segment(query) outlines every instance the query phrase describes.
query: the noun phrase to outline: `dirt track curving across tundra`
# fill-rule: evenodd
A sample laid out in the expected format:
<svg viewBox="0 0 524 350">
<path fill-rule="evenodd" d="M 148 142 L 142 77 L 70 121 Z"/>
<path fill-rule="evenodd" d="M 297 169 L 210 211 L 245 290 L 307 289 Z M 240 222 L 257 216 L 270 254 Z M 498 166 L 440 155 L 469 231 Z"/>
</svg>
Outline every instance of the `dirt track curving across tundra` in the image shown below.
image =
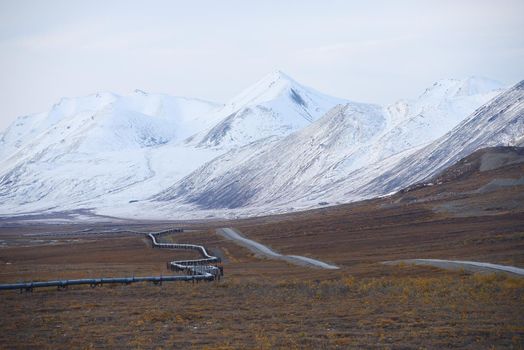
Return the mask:
<svg viewBox="0 0 524 350">
<path fill-rule="evenodd" d="M 467 271 L 478 272 L 502 272 L 524 276 L 524 269 L 512 266 L 502 265 L 482 262 L 470 261 L 452 260 L 430 259 L 408 259 L 406 260 L 389 261 L 384 264 L 391 265 L 395 265 L 403 263 L 408 264 L 430 266 L 452 270 L 463 269 Z"/>
<path fill-rule="evenodd" d="M 284 260 L 297 265 L 302 266 L 314 267 L 326 269 L 339 269 L 339 267 L 311 258 L 295 255 L 283 255 L 276 252 L 262 244 L 244 237 L 232 228 L 221 228 L 217 229 L 217 233 L 225 238 L 233 240 L 240 245 L 247 248 L 256 254 L 270 258 Z"/>
</svg>

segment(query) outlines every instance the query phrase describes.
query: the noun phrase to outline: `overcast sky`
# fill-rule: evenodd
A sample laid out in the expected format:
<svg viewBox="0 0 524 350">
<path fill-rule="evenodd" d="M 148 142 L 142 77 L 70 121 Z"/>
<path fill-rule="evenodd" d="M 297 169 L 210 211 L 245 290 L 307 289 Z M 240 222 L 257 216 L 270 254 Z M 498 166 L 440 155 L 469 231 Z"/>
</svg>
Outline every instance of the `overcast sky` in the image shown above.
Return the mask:
<svg viewBox="0 0 524 350">
<path fill-rule="evenodd" d="M 125 94 L 137 88 L 147 91 L 194 97 L 224 102 L 271 71 L 280 69 L 300 82 L 328 94 L 364 102 L 390 103 L 399 98 L 415 97 L 435 80 L 453 77 L 460 78 L 472 75 L 486 76 L 510 85 L 524 78 L 524 0 L 422 1 L 284 1 L 280 0 L 242 1 L 52 1 L 0 0 L 0 131 L 17 116 L 46 110 L 63 96 L 79 96 L 99 91 L 110 91 Z"/>
</svg>

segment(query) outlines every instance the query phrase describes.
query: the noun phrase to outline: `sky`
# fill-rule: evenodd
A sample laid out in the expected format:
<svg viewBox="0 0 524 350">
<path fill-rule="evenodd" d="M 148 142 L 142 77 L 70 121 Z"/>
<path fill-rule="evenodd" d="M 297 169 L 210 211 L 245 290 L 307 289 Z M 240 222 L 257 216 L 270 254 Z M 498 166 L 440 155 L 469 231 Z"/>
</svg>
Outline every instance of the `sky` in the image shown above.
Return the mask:
<svg viewBox="0 0 524 350">
<path fill-rule="evenodd" d="M 0 130 L 5 129 L 17 116 L 46 111 L 62 97 L 81 96 L 104 90 L 126 95 L 135 89 L 224 102 L 272 71 L 281 70 L 299 82 L 328 94 L 357 101 L 389 104 L 401 98 L 415 98 L 436 80 L 447 78 L 462 78 L 473 75 L 492 78 L 509 85 L 524 79 L 524 0 L 515 0 L 338 1 L 334 0 L 188 1 L 114 1 L 0 0 Z"/>
</svg>

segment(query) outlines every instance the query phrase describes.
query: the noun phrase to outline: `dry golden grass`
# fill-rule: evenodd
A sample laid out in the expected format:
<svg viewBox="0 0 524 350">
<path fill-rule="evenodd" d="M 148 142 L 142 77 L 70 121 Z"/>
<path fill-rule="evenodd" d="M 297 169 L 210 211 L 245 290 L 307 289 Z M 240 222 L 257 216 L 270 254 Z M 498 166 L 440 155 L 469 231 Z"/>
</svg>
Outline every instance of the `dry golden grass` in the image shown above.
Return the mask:
<svg viewBox="0 0 524 350">
<path fill-rule="evenodd" d="M 524 315 L 521 310 L 524 303 L 524 280 L 501 275 L 465 275 L 451 273 L 440 277 L 405 277 L 359 278 L 344 276 L 330 280 L 275 280 L 271 283 L 244 282 L 242 278 L 231 278 L 221 283 L 197 284 L 172 284 L 161 287 L 137 286 L 92 289 L 82 288 L 59 292 L 43 290 L 30 294 L 3 293 L 2 298 L 0 325 L 2 330 L 0 341 L 4 348 L 157 348 L 217 348 L 227 349 L 254 348 L 258 349 L 347 348 L 471 348 L 480 349 L 503 348 L 522 348 L 524 336 Z"/>
</svg>

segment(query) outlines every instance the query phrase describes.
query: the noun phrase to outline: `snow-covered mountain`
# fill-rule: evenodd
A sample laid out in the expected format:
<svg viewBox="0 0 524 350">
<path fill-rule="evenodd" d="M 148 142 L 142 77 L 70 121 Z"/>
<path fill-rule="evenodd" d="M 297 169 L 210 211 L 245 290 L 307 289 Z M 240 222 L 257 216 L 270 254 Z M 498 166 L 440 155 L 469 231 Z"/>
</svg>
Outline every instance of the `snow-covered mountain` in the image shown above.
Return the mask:
<svg viewBox="0 0 524 350">
<path fill-rule="evenodd" d="M 145 93 L 139 90 L 127 96 L 104 93 L 73 99 L 63 99 L 48 112 L 19 118 L 2 135 L 0 141 L 0 212 L 9 215 L 28 212 L 47 212 L 87 208 L 101 214 L 125 217 L 162 218 L 228 215 L 227 208 L 235 208 L 234 212 L 252 214 L 266 213 L 270 207 L 280 212 L 316 206 L 324 202 L 345 202 L 384 193 L 401 184 L 386 177 L 394 177 L 394 168 L 400 164 L 424 175 L 423 165 L 417 167 L 401 162 L 418 153 L 422 148 L 445 134 L 480 106 L 492 99 L 502 91 L 500 84 L 486 79 L 445 80 L 436 83 L 415 100 L 402 100 L 388 107 L 353 102 L 327 96 L 303 86 L 280 71 L 269 75 L 224 105 L 220 105 L 200 100 Z M 484 135 L 495 144 L 500 141 L 487 130 Z M 405 173 L 405 184 L 415 180 L 416 175 Z M 372 181 L 383 175 L 385 186 Z M 521 125 L 514 134 L 522 136 Z M 521 118 L 512 124 L 522 125 Z M 514 94 L 507 98 L 522 99 Z"/>
<path fill-rule="evenodd" d="M 285 136 L 312 123 L 334 106 L 348 101 L 323 94 L 300 84 L 281 71 L 277 71 L 268 75 L 221 107 L 212 112 L 213 119 L 222 120 L 210 128 L 188 139 L 187 142 L 201 147 L 213 147 L 230 149 L 245 145 L 254 141 L 271 136 Z"/>
<path fill-rule="evenodd" d="M 407 157 L 403 158 L 388 169 L 380 168 L 382 164 L 374 165 L 380 175 L 367 183 L 353 190 L 357 193 L 367 196 L 386 193 L 398 190 L 409 185 L 430 179 L 444 169 L 477 150 L 481 148 L 496 146 L 524 146 L 524 80 L 517 84 L 488 103 L 477 109 L 474 113 L 445 135 L 430 144 Z"/>
<path fill-rule="evenodd" d="M 369 142 L 388 124 L 381 106 L 352 103 L 335 107 L 315 123 L 281 140 L 274 138 L 268 138 L 231 151 L 198 169 L 171 188 L 160 194 L 158 200 L 169 201 L 178 200 L 185 197 L 185 201 L 197 204 L 204 208 L 233 208 L 273 201 L 304 193 L 310 186 L 314 186 L 316 177 L 328 169 L 336 168 L 337 164 L 350 154 L 352 147 Z"/>
<path fill-rule="evenodd" d="M 321 187 L 324 192 L 331 190 L 342 192 L 354 188 L 350 183 L 340 188 L 337 184 L 355 170 L 365 174 L 366 168 L 372 164 L 402 153 L 406 155 L 443 135 L 476 109 L 502 91 L 500 84 L 481 78 L 469 78 L 462 80 L 448 80 L 437 82 L 414 101 L 401 101 L 386 108 L 368 104 L 349 103 L 335 107 L 316 122 L 280 140 L 269 138 L 230 152 L 211 161 L 156 197 L 160 201 L 180 201 L 193 204 L 203 209 L 222 208 L 236 208 L 250 206 L 296 206 L 298 202 L 325 201 L 317 192 Z"/>
<path fill-rule="evenodd" d="M 138 90 L 128 96 L 119 96 L 109 93 L 101 93 L 79 98 L 65 98 L 53 106 L 49 112 L 18 118 L 2 136 L 0 143 L 0 202 L 5 213 L 29 210 L 42 210 L 54 207 L 74 206 L 88 199 L 101 197 L 153 178 L 156 173 L 153 162 L 155 153 L 163 154 L 162 162 L 171 162 L 172 167 L 182 166 L 186 171 L 183 176 L 217 154 L 207 152 L 190 150 L 184 153 L 198 153 L 191 157 L 194 161 L 188 164 L 186 157 L 172 160 L 170 154 L 161 150 L 173 148 L 173 144 L 215 122 L 205 116 L 206 112 L 216 108 L 217 104 L 200 100 L 145 93 Z M 163 175 L 176 179 L 173 170 Z"/>
<path fill-rule="evenodd" d="M 465 79 L 452 79 L 440 80 L 427 89 L 416 100 L 401 100 L 388 107 L 394 127 L 381 137 L 371 153 L 378 156 L 371 160 L 377 161 L 411 148 L 420 146 L 443 135 L 454 127 L 477 108 L 501 93 L 504 89 L 501 83 L 486 78 L 476 77 L 469 77 Z"/>
<path fill-rule="evenodd" d="M 62 145 L 69 148 L 65 154 L 74 150 L 83 153 L 96 153 L 100 151 L 108 151 L 119 150 L 123 148 L 146 147 L 183 139 L 218 121 L 204 115 L 218 104 L 196 99 L 190 99 L 159 94 L 148 94 L 139 90 L 128 96 L 120 96 L 110 93 L 102 93 L 76 98 L 65 98 L 53 106 L 49 112 L 20 117 L 4 132 L 0 141 L 0 160 L 13 155 L 20 157 L 16 152 L 27 148 L 26 153 L 35 153 L 36 148 L 42 149 Z"/>
<path fill-rule="evenodd" d="M 269 135 L 285 135 L 306 125 L 342 100 L 324 95 L 299 84 L 282 72 L 274 72 L 224 105 L 220 105 L 202 100 L 148 93 L 138 90 L 125 97 L 110 93 L 101 93 L 79 98 L 64 98 L 48 112 L 19 118 L 2 135 L 0 141 L 0 212 L 10 213 L 51 209 L 100 208 L 109 203 L 126 204 L 152 196 L 234 145 L 254 141 Z M 217 136 L 216 129 L 226 130 L 221 138 Z M 201 134 L 202 140 L 196 142 Z"/>
</svg>

